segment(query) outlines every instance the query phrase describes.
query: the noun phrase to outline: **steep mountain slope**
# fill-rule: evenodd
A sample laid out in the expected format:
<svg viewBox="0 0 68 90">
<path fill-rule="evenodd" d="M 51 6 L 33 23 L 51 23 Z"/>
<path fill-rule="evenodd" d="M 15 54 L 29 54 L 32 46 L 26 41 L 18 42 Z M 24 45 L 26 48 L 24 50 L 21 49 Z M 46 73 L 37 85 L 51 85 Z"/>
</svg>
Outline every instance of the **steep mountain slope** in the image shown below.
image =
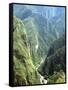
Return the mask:
<svg viewBox="0 0 68 90">
<path fill-rule="evenodd" d="M 40 84 L 40 77 L 34 66 L 32 62 L 32 58 L 30 54 L 30 50 L 28 46 L 27 39 L 26 31 L 24 26 L 23 22 L 14 16 L 13 21 L 13 28 L 14 26 L 13 31 L 13 61 L 14 65 L 13 63 L 14 77 L 14 83 L 13 81 L 14 85 L 27 85 Z"/>
<path fill-rule="evenodd" d="M 55 41 L 54 42 L 50 48 L 48 52 L 48 54 L 44 62 L 45 63 L 42 63 L 40 67 L 38 69 L 39 73 L 45 77 L 43 78 L 47 78 L 48 79 L 48 83 L 61 83 L 61 82 L 64 83 L 65 82 L 65 78 L 63 77 L 65 77 L 66 69 L 66 60 L 65 55 L 66 57 L 65 48 L 65 36 L 63 35 L 62 37 Z M 64 73 L 62 74 L 62 76 L 60 72 Z M 60 81 L 59 80 L 60 78 Z"/>
<path fill-rule="evenodd" d="M 35 18 L 38 24 L 37 26 L 39 27 L 36 29 L 44 30 L 45 27 L 45 31 L 46 33 L 49 29 L 49 33 L 52 33 L 54 37 L 52 38 L 56 37 L 57 38 L 64 33 L 65 29 L 65 8 L 63 7 L 55 7 L 43 6 L 39 6 L 25 5 L 14 5 L 14 9 L 13 7 L 14 11 L 14 15 L 21 19 L 22 20 L 26 19 L 30 17 L 34 18 L 34 20 Z"/>
<path fill-rule="evenodd" d="M 52 43 L 48 52 L 47 57 L 51 55 L 57 50 L 60 48 L 63 48 L 61 47 L 65 46 L 66 41 L 65 36 L 65 34 L 63 35 L 58 39 Z"/>
<path fill-rule="evenodd" d="M 40 62 L 40 58 L 41 58 L 37 53 L 38 48 L 39 44 L 38 38 L 38 34 L 36 26 L 34 23 L 34 19 L 31 17 L 29 18 L 25 20 L 24 19 L 24 24 L 25 26 L 28 39 L 28 45 L 30 49 L 30 51 L 34 65 L 37 66 Z"/>
<path fill-rule="evenodd" d="M 24 24 L 25 26 L 28 39 L 29 44 L 31 48 L 31 52 L 33 57 L 33 61 L 37 67 L 37 64 L 41 64 L 40 63 L 42 60 L 43 59 L 45 58 L 49 47 L 50 47 L 50 45 L 56 38 L 55 37 L 51 32 L 51 30 L 49 26 L 47 25 L 50 24 L 47 20 L 47 19 L 42 16 L 38 14 L 34 13 L 33 15 L 32 13 L 32 16 L 28 18 L 27 17 L 24 21 Z"/>
<path fill-rule="evenodd" d="M 42 75 L 41 79 L 42 85 L 44 81 L 45 82 L 44 78 L 47 79 L 48 83 L 61 83 L 65 82 L 66 67 L 66 63 L 65 58 L 66 60 L 66 56 L 65 47 L 66 49 L 65 40 L 65 11 L 64 9 L 66 8 L 56 7 L 46 7 L 38 6 L 40 7 L 29 5 L 15 5 L 13 9 L 14 9 L 13 15 L 17 17 L 14 17 L 14 26 L 13 31 L 14 35 L 13 40 L 14 38 L 14 78 L 15 76 L 14 83 L 16 85 L 27 85 L 40 84 L 40 76 Z"/>
<path fill-rule="evenodd" d="M 22 5 L 24 6 L 20 5 L 14 5 L 14 9 L 13 7 L 14 11 L 13 9 L 14 12 L 13 12 L 15 16 L 21 19 L 21 20 L 25 20 L 23 19 L 30 17 L 32 15 L 32 11 L 26 6 L 28 5 Z"/>
<path fill-rule="evenodd" d="M 51 17 L 50 23 L 51 21 L 51 25 L 53 25 L 52 30 L 56 37 L 57 38 L 61 37 L 64 33 L 65 31 L 65 15 L 62 14 L 60 18 L 60 16 L 56 16 L 52 18 Z"/>
<path fill-rule="evenodd" d="M 14 15 L 21 19 L 21 21 L 22 19 L 25 26 L 28 40 L 26 41 L 28 41 L 28 45 L 30 49 L 31 57 L 32 55 L 33 64 L 37 67 L 42 61 L 43 60 L 45 59 L 48 52 L 48 50 L 52 42 L 60 37 L 65 32 L 65 28 L 64 21 L 65 21 L 64 14 L 64 10 L 62 7 L 61 11 L 63 12 L 59 12 L 59 9 L 61 8 L 53 7 L 38 6 L 26 5 L 15 5 L 14 8 Z M 56 14 L 57 12 L 57 16 Z M 61 14 L 61 18 L 60 16 Z"/>
<path fill-rule="evenodd" d="M 14 8 L 13 9 L 14 9 L 14 14 L 17 16 L 18 16 L 18 19 L 20 17 L 21 19 L 24 19 L 23 15 L 24 16 L 24 12 L 27 11 L 31 14 L 30 12 L 32 12 L 32 13 L 37 13 L 40 14 L 48 19 L 54 18 L 53 17 L 58 16 L 59 18 L 60 16 L 65 16 L 64 14 L 65 14 L 65 8 L 64 7 L 42 6 L 39 5 L 39 6 L 38 5 L 17 5 L 17 4 L 14 4 Z M 28 13 L 25 14 L 25 16 L 29 16 Z M 31 11 L 29 12 L 29 11 Z"/>
</svg>

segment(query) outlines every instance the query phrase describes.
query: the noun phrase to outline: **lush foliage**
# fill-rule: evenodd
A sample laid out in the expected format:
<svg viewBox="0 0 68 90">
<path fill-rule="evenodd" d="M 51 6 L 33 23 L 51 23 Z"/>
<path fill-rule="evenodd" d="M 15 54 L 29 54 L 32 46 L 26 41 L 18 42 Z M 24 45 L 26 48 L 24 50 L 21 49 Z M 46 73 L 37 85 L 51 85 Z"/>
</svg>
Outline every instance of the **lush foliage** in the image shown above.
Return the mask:
<svg viewBox="0 0 68 90">
<path fill-rule="evenodd" d="M 14 16 L 13 27 L 13 54 L 14 70 L 14 85 L 29 85 L 40 84 L 44 84 L 46 78 L 48 82 L 49 83 L 63 83 L 65 82 L 66 68 L 66 56 L 65 47 L 66 49 L 65 40 L 65 11 L 63 7 L 52 7 L 38 6 L 20 5 L 14 5 L 13 11 Z M 62 72 L 62 76 L 61 74 Z M 42 74 L 42 78 L 41 76 Z"/>
<path fill-rule="evenodd" d="M 13 64 L 14 68 L 13 66 L 14 74 L 14 85 L 29 85 L 36 84 L 40 84 L 40 80 L 38 72 L 36 71 L 34 66 L 32 62 L 32 58 L 30 54 L 30 50 L 28 46 L 27 45 L 27 36 L 25 30 L 24 25 L 21 20 L 20 20 L 15 17 L 14 18 L 14 26 L 13 37 L 14 35 L 13 40 L 14 40 L 13 43 L 13 56 L 14 60 L 13 58 L 14 66 Z"/>
<path fill-rule="evenodd" d="M 63 79 L 61 78 L 62 80 L 61 81 L 58 81 L 58 78 L 60 78 L 60 76 L 59 76 L 61 74 L 60 71 L 62 71 L 64 74 L 62 74 L 62 77 L 64 77 L 66 72 L 66 62 L 65 61 L 66 58 L 65 57 L 66 56 L 66 53 L 65 53 L 65 44 L 64 43 L 66 42 L 64 41 L 65 36 L 62 37 L 54 42 L 50 48 L 48 52 L 48 54 L 45 60 L 44 63 L 42 63 L 42 65 L 38 68 L 39 73 L 41 73 L 44 76 L 44 78 L 48 78 L 48 83 L 61 83 L 61 82 L 63 83 L 65 79 L 65 78 L 63 78 Z M 57 82 L 56 81 L 54 81 L 56 77 Z M 56 76 L 54 77 L 54 76 Z M 52 81 L 53 80 L 53 82 Z M 56 72 L 56 73 L 55 73 Z M 55 74 L 56 74 L 56 75 Z M 59 74 L 59 75 L 58 75 Z M 63 81 L 63 82 L 62 82 Z"/>
</svg>

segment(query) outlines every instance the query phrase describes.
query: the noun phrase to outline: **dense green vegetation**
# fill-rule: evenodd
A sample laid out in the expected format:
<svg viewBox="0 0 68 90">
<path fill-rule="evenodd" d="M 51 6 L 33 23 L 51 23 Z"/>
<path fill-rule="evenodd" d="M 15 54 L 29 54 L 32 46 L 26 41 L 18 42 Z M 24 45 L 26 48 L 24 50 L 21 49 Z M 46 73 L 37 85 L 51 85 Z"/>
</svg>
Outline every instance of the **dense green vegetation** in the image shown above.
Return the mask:
<svg viewBox="0 0 68 90">
<path fill-rule="evenodd" d="M 63 77 L 65 77 L 66 69 L 66 65 L 65 58 L 66 60 L 65 55 L 66 57 L 65 48 L 65 36 L 64 36 L 60 38 L 53 43 L 48 52 L 48 54 L 45 60 L 42 64 L 38 69 L 39 73 L 40 73 L 45 77 L 43 78 L 48 78 L 48 83 L 62 83 L 60 82 L 64 83 L 65 82 L 65 78 Z M 61 70 L 63 74 L 61 76 Z M 56 77 L 56 81 L 55 79 Z"/>
<path fill-rule="evenodd" d="M 47 79 L 48 83 L 49 84 L 60 83 L 64 83 L 65 81 L 65 73 L 62 71 L 58 72 L 54 72 L 54 74 Z"/>
<path fill-rule="evenodd" d="M 14 60 L 13 58 L 14 66 L 13 64 L 14 68 L 13 66 L 14 74 L 14 85 L 29 85 L 36 84 L 40 84 L 40 79 L 39 75 L 34 66 L 32 62 L 32 58 L 30 54 L 30 50 L 28 46 L 27 45 L 27 36 L 25 30 L 24 25 L 21 20 L 20 20 L 15 17 L 14 17 L 13 21 L 14 19 L 14 25 L 13 38 L 14 42 L 13 40 L 13 56 Z"/>
<path fill-rule="evenodd" d="M 65 47 L 66 49 L 65 40 L 65 17 L 64 10 L 57 7 L 55 8 L 53 8 L 54 12 L 52 10 L 52 8 L 42 7 L 43 6 L 38 7 L 36 6 L 34 7 L 26 5 L 22 6 L 23 5 L 15 5 L 13 15 L 14 13 L 13 24 L 13 60 L 14 80 L 14 85 L 26 85 L 43 84 L 62 83 L 66 82 L 65 81 L 66 71 L 66 56 Z M 52 13 L 52 11 L 55 14 L 53 17 Z M 58 10 L 57 12 L 54 11 Z M 59 11 L 60 9 L 61 11 L 61 12 Z M 47 83 L 46 82 L 47 79 Z"/>
<path fill-rule="evenodd" d="M 51 23 L 48 22 L 47 19 L 42 16 L 37 14 L 33 14 L 33 15 L 28 18 L 27 17 L 24 21 L 24 24 L 25 26 L 28 39 L 28 42 L 31 49 L 31 53 L 33 58 L 32 59 L 34 63 L 35 66 L 38 66 L 42 60 L 43 59 L 46 57 L 48 50 L 52 42 L 57 39 L 56 31 L 54 35 L 54 30 L 52 33 L 51 31 L 51 27 L 52 29 Z M 36 47 L 37 45 L 37 49 Z"/>
</svg>

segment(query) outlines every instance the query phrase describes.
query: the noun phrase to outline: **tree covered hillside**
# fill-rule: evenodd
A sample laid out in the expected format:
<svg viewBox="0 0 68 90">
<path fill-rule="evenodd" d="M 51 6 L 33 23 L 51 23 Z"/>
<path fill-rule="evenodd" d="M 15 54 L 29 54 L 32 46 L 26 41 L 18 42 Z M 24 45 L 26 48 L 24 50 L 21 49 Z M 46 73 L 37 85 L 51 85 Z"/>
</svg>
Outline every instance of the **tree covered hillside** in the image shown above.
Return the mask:
<svg viewBox="0 0 68 90">
<path fill-rule="evenodd" d="M 13 9 L 13 59 L 14 81 L 14 85 L 28 85 L 45 84 L 59 83 L 63 83 L 65 82 L 66 74 L 66 41 L 65 32 L 66 34 L 65 25 L 65 8 L 63 7 L 44 6 L 40 6 L 26 5 L 18 5 L 14 4 Z"/>
<path fill-rule="evenodd" d="M 13 59 L 14 57 L 13 61 L 14 65 L 13 63 L 14 77 L 14 85 L 29 85 L 36 84 L 40 84 L 40 78 L 37 71 L 36 70 L 32 62 L 32 58 L 30 54 L 30 48 L 28 47 L 27 38 L 26 32 L 24 26 L 23 22 L 14 16 L 13 21 L 14 21 L 13 25 L 14 29 L 13 34 Z"/>
<path fill-rule="evenodd" d="M 55 41 L 54 41 L 49 50 L 47 56 L 45 60 L 40 66 L 38 69 L 39 73 L 42 73 L 40 74 L 44 76 L 45 79 L 46 77 L 48 79 L 48 83 L 64 83 L 65 81 L 66 67 L 66 60 L 65 62 L 66 57 L 65 46 L 65 35 L 62 36 L 62 37 Z"/>
</svg>

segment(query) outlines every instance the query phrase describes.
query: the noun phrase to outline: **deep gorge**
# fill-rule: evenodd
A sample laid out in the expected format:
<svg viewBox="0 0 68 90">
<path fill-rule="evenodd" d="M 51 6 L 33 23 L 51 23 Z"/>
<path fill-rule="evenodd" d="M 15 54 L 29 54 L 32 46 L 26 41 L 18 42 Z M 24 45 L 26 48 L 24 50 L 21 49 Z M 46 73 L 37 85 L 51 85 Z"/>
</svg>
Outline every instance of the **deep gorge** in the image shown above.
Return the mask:
<svg viewBox="0 0 68 90">
<path fill-rule="evenodd" d="M 42 8 L 43 9 L 45 9 L 45 11 L 42 11 L 41 9 L 41 7 L 34 7 L 26 5 L 27 6 L 20 6 L 16 5 L 14 6 L 13 21 L 13 38 L 14 42 L 13 49 L 13 55 L 14 61 L 13 59 L 14 65 L 14 85 L 32 85 L 45 84 L 60 83 L 64 83 L 65 81 L 66 67 L 65 54 L 66 56 L 65 48 L 66 44 L 65 37 L 65 17 L 64 8 L 61 9 L 61 12 L 59 11 L 60 9 L 61 8 L 57 7 L 50 9 L 43 7 Z M 48 14 L 48 12 L 52 11 L 53 9 L 53 16 L 52 13 Z M 19 11 L 22 10 L 21 12 Z M 57 12 L 57 17 L 56 15 Z M 55 11 L 56 9 L 56 13 Z"/>
</svg>

